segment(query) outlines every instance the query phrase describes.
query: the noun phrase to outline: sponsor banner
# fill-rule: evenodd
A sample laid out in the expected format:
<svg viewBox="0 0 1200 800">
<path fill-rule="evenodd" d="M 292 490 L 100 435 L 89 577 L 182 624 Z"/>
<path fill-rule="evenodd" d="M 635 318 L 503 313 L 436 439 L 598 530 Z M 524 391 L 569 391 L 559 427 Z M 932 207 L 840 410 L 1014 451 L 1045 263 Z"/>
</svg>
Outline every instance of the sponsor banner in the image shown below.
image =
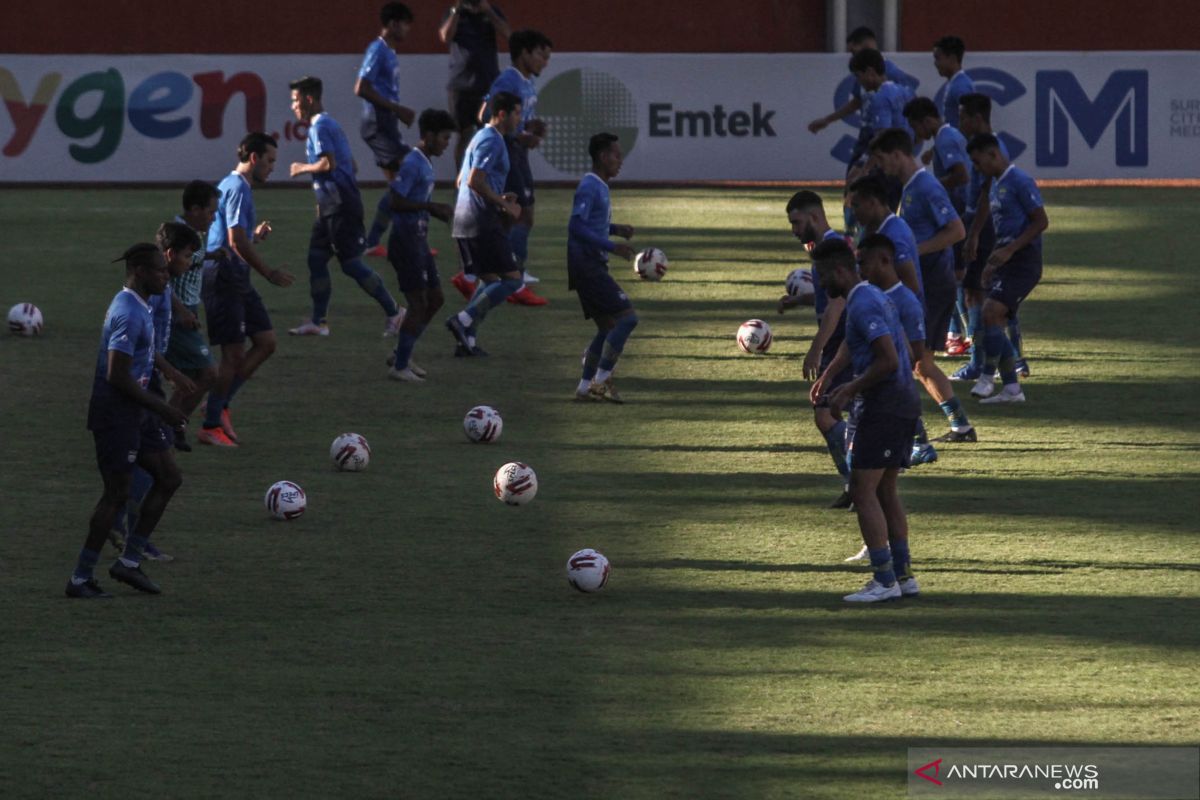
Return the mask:
<svg viewBox="0 0 1200 800">
<path fill-rule="evenodd" d="M 908 796 L 927 798 L 945 797 L 1042 798 L 1066 797 L 1123 798 L 1130 800 L 1167 800 L 1179 798 L 1200 798 L 1200 747 L 1129 747 L 1041 747 L 909 748 L 908 753 Z"/>
<path fill-rule="evenodd" d="M 247 130 L 262 129 L 280 136 L 282 166 L 272 180 L 287 181 L 287 162 L 302 159 L 306 125 L 292 118 L 287 83 L 302 74 L 316 75 L 325 81 L 325 106 L 347 131 L 364 181 L 382 177 L 358 133 L 362 103 L 352 91 L 361 55 L 0 56 L 0 181 L 178 181 L 199 177 L 217 179 L 231 168 L 237 142 Z M 852 84 L 843 55 L 783 54 L 595 54 L 557 53 L 539 80 L 538 114 L 551 124 L 547 138 L 532 160 L 535 176 L 542 180 L 573 180 L 587 170 L 586 138 L 602 129 L 620 134 L 628 156 L 622 178 L 648 181 L 839 179 L 858 128 L 856 115 L 812 135 L 806 124 L 847 101 Z M 1200 178 L 1200 93 L 1192 80 L 1200 71 L 1200 52 L 1035 53 L 968 53 L 967 72 L 995 102 L 993 121 L 1024 168 L 1039 177 L 1085 179 Z M 415 109 L 447 105 L 445 56 L 401 56 L 401 101 Z M 920 81 L 916 92 L 939 99 L 943 83 L 926 52 L 893 55 L 894 62 Z M 449 155 L 436 165 L 440 179 L 454 175 Z M 417 131 L 404 132 L 411 143 Z"/>
</svg>

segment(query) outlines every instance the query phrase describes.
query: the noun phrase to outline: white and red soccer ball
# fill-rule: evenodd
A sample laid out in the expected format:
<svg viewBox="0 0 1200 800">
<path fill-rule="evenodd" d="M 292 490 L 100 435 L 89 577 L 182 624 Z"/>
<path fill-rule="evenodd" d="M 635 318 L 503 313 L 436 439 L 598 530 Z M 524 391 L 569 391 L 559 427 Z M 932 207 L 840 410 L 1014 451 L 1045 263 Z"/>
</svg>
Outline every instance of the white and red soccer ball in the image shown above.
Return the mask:
<svg viewBox="0 0 1200 800">
<path fill-rule="evenodd" d="M 30 337 L 40 334 L 43 327 L 43 319 L 41 311 L 31 303 L 19 303 L 9 310 L 7 320 L 9 329 L 12 334 Z"/>
<path fill-rule="evenodd" d="M 371 452 L 368 442 L 362 435 L 355 433 L 344 433 L 335 438 L 331 446 L 330 457 L 338 471 L 356 472 L 365 470 L 369 464 Z"/>
<path fill-rule="evenodd" d="M 532 468 L 522 462 L 511 462 L 502 466 L 495 474 L 493 484 L 494 493 L 497 498 L 506 504 L 516 506 L 527 504 L 535 497 L 538 489 L 538 483 L 536 474 Z"/>
<path fill-rule="evenodd" d="M 302 515 L 306 509 L 306 496 L 302 488 L 290 481 L 278 481 L 269 488 L 264 499 L 265 506 L 275 520 L 292 520 Z"/>
<path fill-rule="evenodd" d="M 500 414 L 495 408 L 484 405 L 471 408 L 467 413 L 463 421 L 464 432 L 469 440 L 478 443 L 487 443 L 495 441 L 500 436 L 503 429 L 503 421 Z"/>
<path fill-rule="evenodd" d="M 591 548 L 587 548 L 574 553 L 569 559 L 567 565 L 567 579 L 571 586 L 581 592 L 590 593 L 599 591 L 607 585 L 610 576 L 611 568 L 608 559 L 602 554 Z"/>
<path fill-rule="evenodd" d="M 668 270 L 668 259 L 662 250 L 655 248 L 647 248 L 636 255 L 633 266 L 634 273 L 644 280 L 655 282 L 662 280 Z"/>
<path fill-rule="evenodd" d="M 785 283 L 786 292 L 789 296 L 802 298 L 813 296 L 815 290 L 813 274 L 810 270 L 803 268 L 798 268 L 793 270 L 787 277 Z"/>
<path fill-rule="evenodd" d="M 742 324 L 739 328 L 737 334 L 737 344 L 742 351 L 751 355 L 767 353 L 772 342 L 772 334 L 769 325 L 761 319 L 751 319 Z"/>
</svg>

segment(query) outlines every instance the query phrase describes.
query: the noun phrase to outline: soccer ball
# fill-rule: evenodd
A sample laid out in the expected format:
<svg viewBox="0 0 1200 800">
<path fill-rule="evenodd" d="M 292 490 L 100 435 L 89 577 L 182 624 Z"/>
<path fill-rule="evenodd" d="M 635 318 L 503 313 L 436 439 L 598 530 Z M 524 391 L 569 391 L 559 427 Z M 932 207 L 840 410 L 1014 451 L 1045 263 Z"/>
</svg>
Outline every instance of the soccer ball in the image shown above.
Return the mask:
<svg viewBox="0 0 1200 800">
<path fill-rule="evenodd" d="M 785 282 L 786 292 L 789 296 L 802 298 L 807 297 L 811 297 L 814 293 L 814 281 L 812 273 L 808 269 L 798 268 L 792 271 L 787 277 Z"/>
<path fill-rule="evenodd" d="M 489 443 L 499 438 L 503 428 L 503 421 L 498 411 L 490 406 L 483 405 L 472 408 L 466 415 L 463 422 L 464 430 L 468 439 L 477 443 Z"/>
<path fill-rule="evenodd" d="M 330 448 L 330 456 L 336 468 L 341 471 L 356 472 L 366 470 L 370 460 L 370 448 L 368 442 L 362 435 L 354 433 L 344 433 L 335 438 Z"/>
<path fill-rule="evenodd" d="M 742 324 L 739 328 L 737 334 L 737 342 L 742 351 L 750 355 L 766 353 L 769 349 L 772 342 L 772 334 L 769 325 L 761 319 L 751 319 Z"/>
<path fill-rule="evenodd" d="M 511 462 L 504 465 L 496 472 L 493 485 L 495 496 L 500 500 L 509 505 L 523 505 L 528 503 L 536 496 L 538 485 L 536 474 L 532 468 L 522 462 Z"/>
<path fill-rule="evenodd" d="M 292 520 L 302 515 L 306 509 L 306 496 L 302 488 L 290 481 L 278 481 L 269 488 L 264 499 L 265 504 L 272 517 L 277 520 Z"/>
<path fill-rule="evenodd" d="M 633 266 L 634 273 L 644 280 L 655 282 L 660 281 L 664 276 L 668 267 L 668 261 L 664 252 L 656 248 L 647 248 L 636 255 Z"/>
<path fill-rule="evenodd" d="M 14 334 L 30 337 L 40 334 L 43 326 L 43 318 L 39 309 L 31 303 L 22 303 L 14 306 L 9 310 L 7 319 L 10 332 Z"/>
<path fill-rule="evenodd" d="M 599 591 L 605 587 L 609 579 L 611 570 L 609 561 L 604 555 L 593 549 L 587 548 L 574 553 L 570 558 L 567 565 L 567 579 L 571 586 L 581 592 L 589 593 Z"/>
</svg>

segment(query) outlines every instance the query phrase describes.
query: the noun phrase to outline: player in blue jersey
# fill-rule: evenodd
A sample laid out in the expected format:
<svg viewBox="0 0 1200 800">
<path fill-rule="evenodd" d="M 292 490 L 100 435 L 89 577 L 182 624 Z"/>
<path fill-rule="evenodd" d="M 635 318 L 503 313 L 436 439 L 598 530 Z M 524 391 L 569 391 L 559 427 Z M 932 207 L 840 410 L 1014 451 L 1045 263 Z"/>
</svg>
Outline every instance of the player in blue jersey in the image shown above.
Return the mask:
<svg viewBox="0 0 1200 800">
<path fill-rule="evenodd" d="M 958 129 L 942 119 L 934 102 L 928 98 L 918 96 L 905 106 L 904 112 L 917 142 L 931 141 L 933 146 L 925 154 L 931 157 L 925 160 L 926 164 L 932 164 L 934 175 L 946 189 L 957 213 L 961 216 L 965 213 L 967 187 L 970 182 L 970 160 L 966 152 L 967 140 Z M 966 354 L 967 346 L 964 335 L 966 328 L 964 318 L 966 311 L 962 280 L 965 269 L 962 253 L 963 240 L 953 246 L 955 274 L 957 284 L 955 313 L 951 315 L 945 351 L 949 356 L 960 356 Z M 964 228 L 968 224 L 964 218 Z"/>
<path fill-rule="evenodd" d="M 310 176 L 317 203 L 307 258 L 313 307 L 311 317 L 288 332 L 292 335 L 328 336 L 327 314 L 332 291 L 328 262 L 336 254 L 343 273 L 354 279 L 362 289 L 379 303 L 386 317 L 384 336 L 395 336 L 404 315 L 384 285 L 379 275 L 362 261 L 364 246 L 363 205 L 355 177 L 356 167 L 348 140 L 339 124 L 324 109 L 322 101 L 323 86 L 319 78 L 308 76 L 290 82 L 292 111 L 298 120 L 307 124 L 306 162 L 293 162 L 290 167 L 290 177 Z"/>
<path fill-rule="evenodd" d="M 138 523 L 126 542 L 125 551 L 109 570 L 111 577 L 144 592 L 157 594 L 161 591 L 140 568 L 141 550 L 182 480 L 170 443 L 159 436 L 160 428 L 155 423 L 153 436 L 146 436 L 148 415 L 154 414 L 172 427 L 184 423 L 186 416 L 163 399 L 147 390 L 155 362 L 154 326 L 149 300 L 166 289 L 169 278 L 166 262 L 157 245 L 142 242 L 131 247 L 118 259 L 125 261 L 125 286 L 113 299 L 106 314 L 96 363 L 86 425 L 92 432 L 104 491 L 91 516 L 88 534 L 65 592 L 68 597 L 90 599 L 111 597 L 98 583 L 93 574 L 109 532 L 128 502 L 133 466 L 140 465 L 152 475 L 155 484 L 144 500 Z"/>
<path fill-rule="evenodd" d="M 943 185 L 913 157 L 912 140 L 906 130 L 890 129 L 879 134 L 870 145 L 872 158 L 885 173 L 901 181 L 904 186 L 899 213 L 912 230 L 917 243 L 923 302 L 926 310 L 926 344 L 921 359 L 915 366 L 917 375 L 927 392 L 938 404 L 950 423 L 951 430 L 934 441 L 942 442 L 976 442 L 978 437 L 961 403 L 955 396 L 950 382 L 934 361 L 934 351 L 944 348 L 950 319 L 954 309 L 956 290 L 952 245 L 965 237 L 964 227 Z"/>
<path fill-rule="evenodd" d="M 814 276 L 813 304 L 817 319 L 817 327 L 802 365 L 802 375 L 807 380 L 814 380 L 824 372 L 842 344 L 845 327 L 843 298 L 830 298 Z M 854 378 L 848 367 L 827 381 L 826 393 L 813 402 L 814 423 L 825 441 L 834 466 L 842 481 L 843 490 L 830 508 L 849 508 L 851 504 L 849 489 L 849 468 L 846 461 L 846 420 L 828 410 L 827 393 Z M 828 223 L 821 197 L 812 190 L 800 190 L 791 197 L 786 206 L 786 213 L 793 235 L 806 247 L 813 247 L 822 242 L 832 240 L 846 241 Z M 793 298 L 785 295 L 779 302 L 779 314 L 794 305 Z"/>
<path fill-rule="evenodd" d="M 403 2 L 388 2 L 380 11 L 381 30 L 378 36 L 367 48 L 354 87 L 354 94 L 363 100 L 360 133 L 375 157 L 376 162 L 389 182 L 393 179 L 401 161 L 408 151 L 400 129 L 400 123 L 410 128 L 416 118 L 414 110 L 400 103 L 399 64 L 396 50 L 405 39 L 413 22 L 413 13 Z M 365 245 L 373 256 L 383 257 L 387 254 L 380 244 L 390 217 L 390 192 L 385 190 L 377 204 L 373 222 L 368 233 Z"/>
<path fill-rule="evenodd" d="M 609 273 L 608 254 L 613 253 L 627 260 L 634 256 L 633 248 L 628 244 L 613 242 L 609 237 L 613 235 L 629 240 L 634 234 L 633 226 L 613 223 L 608 183 L 620 172 L 623 159 L 618 137 L 609 133 L 598 133 L 589 138 L 588 150 L 593 169 L 583 177 L 575 192 L 568 228 L 567 252 L 568 288 L 576 292 L 585 318 L 595 322 L 597 331 L 584 353 L 582 375 L 575 394 L 577 400 L 606 400 L 616 403 L 624 402 L 612 381 L 613 371 L 629 337 L 638 323 L 638 317 L 627 295 Z"/>
<path fill-rule="evenodd" d="M 428 241 L 429 217 L 449 223 L 454 211 L 449 205 L 432 202 L 435 178 L 431 160 L 444 154 L 457 127 L 454 119 L 446 110 L 426 109 L 421 113 L 418 124 L 421 138 L 406 156 L 395 179 L 389 186 L 392 195 L 393 223 L 388 245 L 389 259 L 397 274 L 400 289 L 408 303 L 408 312 L 398 334 L 396 348 L 389 360 L 389 377 L 399 381 L 422 382 L 427 372 L 410 359 L 416 342 L 444 301 L 436 265 Z"/>
<path fill-rule="evenodd" d="M 464 309 L 446 320 L 446 326 L 456 340 L 455 356 L 482 356 L 487 354 L 476 343 L 476 327 L 490 311 L 524 286 L 520 269 L 515 264 L 506 228 L 522 211 L 515 195 L 504 190 L 509 170 L 509 160 L 505 137 L 515 132 L 521 118 L 520 98 L 506 91 L 491 97 L 489 105 L 491 117 L 486 125 L 472 138 L 456 182 L 458 192 L 453 216 L 452 235 L 457 244 L 464 273 L 477 277 L 472 297 Z"/>
<path fill-rule="evenodd" d="M 220 346 L 222 351 L 217 382 L 209 391 L 203 426 L 196 439 L 202 443 L 224 447 L 236 447 L 238 438 L 233 428 L 229 406 L 239 389 L 275 351 L 277 343 L 270 319 L 261 297 L 251 284 L 250 273 L 256 271 L 274 285 L 288 288 L 295 279 L 285 268 L 270 268 L 256 250 L 255 243 L 263 240 L 273 231 L 269 221 L 257 222 L 252 187 L 265 183 L 274 168 L 277 157 L 277 141 L 265 133 L 251 132 L 239 142 L 237 167 L 220 182 L 217 213 L 208 231 L 207 254 L 203 275 L 202 296 L 205 307 L 211 345 Z M 248 350 L 244 344 L 247 338 L 252 342 Z"/>
<path fill-rule="evenodd" d="M 897 488 L 899 472 L 908 465 L 911 444 L 920 410 L 906 338 L 895 306 L 881 290 L 858 277 L 854 254 L 844 242 L 826 241 L 813 250 L 815 272 L 830 297 L 844 297 L 846 302 L 846 337 L 837 357 L 809 392 L 814 401 L 826 393 L 825 383 L 848 363 L 853 368 L 854 379 L 828 394 L 832 413 L 851 406 L 851 436 L 848 448 L 851 471 L 851 495 L 874 575 L 863 589 L 844 598 L 851 603 L 872 603 L 917 594 L 919 590 L 910 568 L 907 519 Z"/>
<path fill-rule="evenodd" d="M 968 147 L 975 168 L 991 181 L 988 199 L 997 241 L 980 278 L 988 293 L 982 309 L 983 339 L 985 358 L 983 373 L 970 393 L 985 403 L 1016 403 L 1025 401 L 1015 364 L 1016 353 L 1003 328 L 1005 320 L 1012 317 L 1040 280 L 1042 273 L 1042 234 L 1048 227 L 1048 219 L 1039 189 L 1032 177 L 1011 163 L 1001 149 L 998 138 L 991 134 L 982 134 L 973 138 Z M 998 369 L 1004 387 L 997 393 L 994 389 L 994 376 Z"/>
<path fill-rule="evenodd" d="M 959 107 L 962 96 L 976 92 L 973 80 L 967 75 L 962 66 L 966 46 L 960 37 L 949 35 L 938 39 L 933 48 L 933 61 L 939 76 L 947 79 L 942 96 L 942 115 L 946 122 L 952 126 L 957 127 L 959 123 Z"/>
</svg>

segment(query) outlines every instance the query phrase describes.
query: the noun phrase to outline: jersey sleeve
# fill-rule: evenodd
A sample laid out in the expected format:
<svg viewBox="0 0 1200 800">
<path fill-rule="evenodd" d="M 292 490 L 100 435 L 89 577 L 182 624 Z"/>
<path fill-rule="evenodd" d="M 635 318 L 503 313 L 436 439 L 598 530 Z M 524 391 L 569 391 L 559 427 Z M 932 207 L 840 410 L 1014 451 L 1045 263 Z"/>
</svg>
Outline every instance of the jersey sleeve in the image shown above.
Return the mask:
<svg viewBox="0 0 1200 800">
<path fill-rule="evenodd" d="M 471 155 L 470 166 L 473 169 L 487 170 L 501 155 L 501 150 L 505 146 L 501 136 L 490 136 L 480 141 Z"/>
<path fill-rule="evenodd" d="M 966 150 L 965 140 L 953 134 L 952 130 L 946 129 L 937 137 L 938 152 L 943 166 L 948 171 L 956 164 L 970 165 L 970 163 Z"/>
<path fill-rule="evenodd" d="M 128 309 L 122 308 L 113 312 L 110 319 L 109 334 L 106 344 L 106 350 L 120 352 L 130 356 L 134 355 L 136 347 L 137 325 Z"/>
<path fill-rule="evenodd" d="M 853 315 L 853 324 L 863 340 L 869 343 L 885 335 L 891 335 L 885 308 L 878 298 L 869 296 L 858 304 Z"/>
<path fill-rule="evenodd" d="M 419 168 L 414 159 L 406 157 L 402 162 L 396 177 L 390 184 L 391 191 L 403 197 L 408 198 L 420 176 Z"/>
<path fill-rule="evenodd" d="M 312 138 L 315 160 L 326 154 L 333 156 L 336 161 L 335 145 L 332 127 L 324 116 L 310 129 L 310 136 Z"/>
<path fill-rule="evenodd" d="M 596 199 L 593 192 L 589 191 L 586 186 L 582 185 L 577 189 L 573 202 L 571 216 L 580 218 L 586 221 L 590 214 Z"/>
<path fill-rule="evenodd" d="M 251 221 L 252 201 L 250 200 L 247 187 L 243 183 L 230 192 L 226 202 L 225 217 L 226 228 L 231 229 L 237 227 L 245 228 L 248 236 L 253 235 Z"/>
<path fill-rule="evenodd" d="M 958 218 L 958 214 L 954 209 L 948 194 L 937 181 L 929 183 L 929 191 L 922 193 L 923 199 L 931 217 L 935 220 L 939 230 Z"/>
<path fill-rule="evenodd" d="M 922 342 L 926 339 L 923 307 L 915 295 L 910 292 L 896 302 L 904 332 L 910 343 L 917 342 Z"/>
<path fill-rule="evenodd" d="M 360 78 L 371 80 L 378 69 L 380 50 L 379 52 L 378 42 L 373 42 L 367 49 L 358 74 Z"/>
<path fill-rule="evenodd" d="M 919 79 L 905 72 L 893 62 L 889 60 L 885 60 L 885 75 L 886 79 L 891 81 L 910 90 L 915 91 L 920 82 Z"/>
<path fill-rule="evenodd" d="M 1022 173 L 1019 176 L 1019 183 L 1014 194 L 1017 201 L 1027 216 L 1037 210 L 1045 206 L 1035 180 L 1029 175 Z"/>
</svg>

